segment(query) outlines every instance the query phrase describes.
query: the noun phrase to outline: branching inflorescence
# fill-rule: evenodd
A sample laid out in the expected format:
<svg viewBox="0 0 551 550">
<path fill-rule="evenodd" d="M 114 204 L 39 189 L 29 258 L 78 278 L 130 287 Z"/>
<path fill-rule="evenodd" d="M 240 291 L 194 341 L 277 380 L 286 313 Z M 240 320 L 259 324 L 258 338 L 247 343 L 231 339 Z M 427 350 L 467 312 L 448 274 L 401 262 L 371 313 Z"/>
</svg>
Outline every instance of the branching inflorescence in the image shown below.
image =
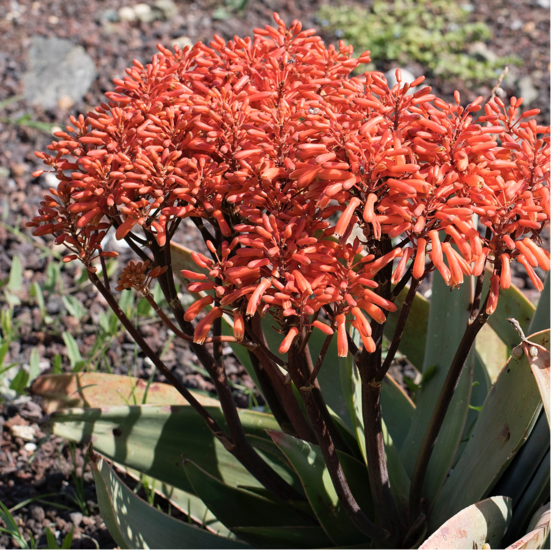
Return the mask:
<svg viewBox="0 0 551 550">
<path fill-rule="evenodd" d="M 353 74 L 360 64 L 369 62 L 369 51 L 354 59 L 351 46 L 326 47 L 312 30 L 302 31 L 299 21 L 288 27 L 275 14 L 276 27 L 256 30 L 254 37 L 227 42 L 216 35 L 213 42 L 171 51 L 162 47 L 149 66 L 136 61 L 96 111 L 77 117 L 49 148 L 53 154 L 37 153 L 59 178 L 58 190 L 51 190 L 31 224 L 35 235 L 52 235 L 72 251 L 64 260 L 80 259 L 93 274 L 95 258 L 115 255 L 102 249 L 102 240 L 112 227 L 118 239 L 126 239 L 143 261 L 126 269 L 116 290 L 133 287 L 147 294 L 150 279 L 158 276 L 180 328 L 196 345 L 223 340 L 217 327 L 223 314 L 233 318 L 234 340 L 245 342 L 261 363 L 271 365 L 270 375 L 283 403 L 290 399 L 273 366 L 279 359 L 265 347 L 255 327 L 254 318 L 271 315 L 284 336 L 278 352 L 294 356 L 287 367 L 300 364 L 311 330 L 321 330 L 330 340 L 336 332 L 339 356 L 347 356 L 352 345 L 347 324 L 355 327 L 363 343 L 363 357 L 380 357 L 370 376 L 380 380 L 381 327 L 388 313 L 396 310 L 392 285 L 418 284 L 430 271 L 437 270 L 452 289 L 468 278 L 492 270 L 490 291 L 480 312 L 485 317 L 496 309 L 500 289 L 511 285 L 510 262 L 521 262 L 537 289 L 543 286 L 534 268 L 550 269 L 550 255 L 541 245 L 540 234 L 549 221 L 549 130 L 530 119 L 538 110 L 521 112 L 522 100 L 513 98 L 508 106 L 496 97 L 483 104 L 482 97 L 462 108 L 458 92 L 450 105 L 422 87 L 423 77 L 402 86 L 399 69 L 392 89 L 380 73 Z M 211 256 L 192 254 L 197 269 L 183 271 L 190 292 L 204 294 L 184 312 L 180 310 L 170 271 L 170 241 L 184 218 L 191 218 L 201 230 Z M 313 436 L 290 411 L 291 422 L 299 434 Z M 195 319 L 206 307 L 208 311 L 194 326 Z"/>
</svg>

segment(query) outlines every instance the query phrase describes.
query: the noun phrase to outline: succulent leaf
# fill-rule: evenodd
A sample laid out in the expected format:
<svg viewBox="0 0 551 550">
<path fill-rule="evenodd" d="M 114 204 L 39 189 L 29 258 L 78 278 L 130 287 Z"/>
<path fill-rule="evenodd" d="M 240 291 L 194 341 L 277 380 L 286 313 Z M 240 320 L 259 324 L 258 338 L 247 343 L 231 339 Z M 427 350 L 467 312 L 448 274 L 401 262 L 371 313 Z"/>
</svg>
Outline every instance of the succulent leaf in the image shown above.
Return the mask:
<svg viewBox="0 0 551 550">
<path fill-rule="evenodd" d="M 276 527 L 243 527 L 233 529 L 236 533 L 251 542 L 255 547 L 268 548 L 327 548 L 331 547 L 331 541 L 327 536 L 321 527 L 280 526 Z"/>
<path fill-rule="evenodd" d="M 240 527 L 276 527 L 280 525 L 293 526 L 316 526 L 316 519 L 298 513 L 277 502 L 241 488 L 231 487 L 208 473 L 193 462 L 189 461 L 184 464 L 186 474 L 196 493 L 216 516 L 223 523 L 229 528 Z"/>
<path fill-rule="evenodd" d="M 417 395 L 417 405 L 408 435 L 400 453 L 408 474 L 411 475 L 417 454 L 437 400 L 460 342 L 469 317 L 469 308 L 472 298 L 471 286 L 468 282 L 458 289 L 451 292 L 440 275 L 435 272 L 434 276 L 423 369 L 424 373 L 436 365 L 434 374 L 422 384 Z M 461 376 L 438 438 L 433 451 L 424 485 L 423 495 L 432 502 L 445 479 L 452 464 L 461 439 L 467 416 L 472 387 L 474 360 L 471 354 Z"/>
<path fill-rule="evenodd" d="M 399 349 L 418 370 L 422 369 L 424 357 L 430 305 L 429 301 L 417 291 L 405 327 L 404 334 L 400 343 Z M 409 290 L 409 285 L 407 285 L 398 296 L 395 301 L 398 308 L 396 312 L 392 312 L 388 314 L 386 323 L 384 329 L 384 333 L 387 338 L 392 340 L 401 309 L 401 306 Z"/>
<path fill-rule="evenodd" d="M 537 385 L 531 375 L 530 365 L 525 355 L 519 358 L 511 357 L 487 396 L 469 441 L 459 460 L 446 482 L 435 503 L 429 525 L 432 530 L 471 502 L 475 502 L 490 491 L 511 461 L 532 429 L 541 408 L 541 400 Z M 529 340 L 549 348 L 549 329 L 532 335 Z"/>
<path fill-rule="evenodd" d="M 122 482 L 108 463 L 96 454 L 90 461 L 102 517 L 110 533 L 121 548 L 165 548 L 169 549 L 186 548 L 249 548 L 247 544 L 215 535 L 192 525 L 177 520 L 154 508 L 136 495 Z"/>
<path fill-rule="evenodd" d="M 549 548 L 550 522 L 550 507 L 549 503 L 538 509 L 529 525 L 527 534 L 517 541 L 509 546 L 508 546 L 506 550 L 534 549 Z"/>
<path fill-rule="evenodd" d="M 42 397 L 42 405 L 46 414 L 51 414 L 57 410 L 71 408 L 99 408 L 109 406 L 139 405 L 143 404 L 154 405 L 185 405 L 186 401 L 173 386 L 163 383 L 152 383 L 148 385 L 146 381 L 134 377 L 97 372 L 79 373 L 71 373 L 44 375 L 38 377 L 31 386 L 31 394 Z M 195 398 L 205 406 L 220 406 L 217 400 L 196 392 L 192 392 Z"/>
<path fill-rule="evenodd" d="M 336 546 L 344 546 L 366 542 L 366 537 L 355 526 L 342 507 L 336 493 L 319 447 L 283 433 L 270 431 L 269 435 L 291 462 L 301 480 L 305 493 L 316 516 L 327 535 Z M 362 509 L 369 517 L 373 517 L 373 507 L 369 490 L 369 478 L 366 466 L 347 454 L 338 452 L 339 459 L 351 490 Z"/>
<path fill-rule="evenodd" d="M 232 486 L 244 485 L 251 486 L 260 486 L 259 482 L 230 454 L 206 426 L 204 422 L 190 406 L 117 406 L 100 409 L 75 409 L 55 413 L 51 419 L 51 428 L 54 434 L 76 441 L 93 443 L 95 449 L 116 462 L 135 469 L 154 478 L 188 492 L 193 492 L 182 465 L 183 457 L 201 464 L 206 471 Z M 264 438 L 268 446 L 272 443 L 266 437 L 265 429 L 278 429 L 278 425 L 270 415 L 242 410 L 240 416 L 246 432 Z M 280 453 L 273 444 L 273 455 L 266 454 L 266 459 L 289 483 L 294 483 L 294 477 L 282 456 L 280 460 L 273 458 Z M 209 407 L 209 412 L 223 425 L 223 418 L 219 408 Z"/>
<path fill-rule="evenodd" d="M 420 546 L 420 550 L 434 550 L 477 548 L 499 548 L 500 543 L 506 531 L 511 518 L 512 502 L 510 498 L 504 497 L 492 497 L 467 507 L 457 513 L 440 527 Z"/>
</svg>

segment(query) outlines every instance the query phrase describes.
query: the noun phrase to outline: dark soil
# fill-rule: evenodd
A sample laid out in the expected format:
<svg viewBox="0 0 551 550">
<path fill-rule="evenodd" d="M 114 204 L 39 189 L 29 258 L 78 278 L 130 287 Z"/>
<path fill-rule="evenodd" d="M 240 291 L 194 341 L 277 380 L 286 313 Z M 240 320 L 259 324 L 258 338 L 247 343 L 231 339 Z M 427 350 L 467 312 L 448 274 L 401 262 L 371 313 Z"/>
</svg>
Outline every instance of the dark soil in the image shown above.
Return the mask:
<svg viewBox="0 0 551 550">
<path fill-rule="evenodd" d="M 148 23 L 116 21 L 117 11 L 124 6 L 137 4 L 136 0 L 38 0 L 0 0 L 0 230 L 0 282 L 7 282 L 14 257 L 19 257 L 23 265 L 23 285 L 17 293 L 21 303 L 14 307 L 15 334 L 4 363 L 28 364 L 32 348 L 38 348 L 41 372 L 50 372 L 55 355 L 61 354 L 63 371 L 71 371 L 70 362 L 62 335 L 65 330 L 74 336 L 85 359 L 97 339 L 98 318 L 107 305 L 89 283 L 81 281 L 82 269 L 76 265 L 64 265 L 56 288 L 44 292 L 46 311 L 51 320 L 45 323 L 35 299 L 30 296 L 30 284 L 37 281 L 43 288 L 48 279 L 48 270 L 58 263 L 52 253 L 45 253 L 24 225 L 34 215 L 44 191 L 52 184 L 45 176 L 34 178 L 31 174 L 41 166 L 33 151 L 44 150 L 53 137 L 42 130 L 10 122 L 28 114 L 31 120 L 65 126 L 70 115 L 91 110 L 112 87 L 112 79 L 121 77 L 134 58 L 147 62 L 156 51 L 157 42 L 169 46 L 181 37 L 206 41 L 215 33 L 227 38 L 251 33 L 253 28 L 270 24 L 272 11 L 277 11 L 288 21 L 298 17 L 306 27 L 319 27 L 315 13 L 324 0 L 248 0 L 242 12 L 233 15 L 228 7 L 236 2 L 219 0 L 176 1 L 178 15 Z M 16 510 L 14 516 L 24 532 L 35 537 L 39 546 L 46 547 L 44 532 L 48 525 L 60 540 L 73 528 L 73 548 L 111 547 L 115 545 L 99 516 L 89 470 L 82 471 L 84 450 L 77 448 L 77 464 L 73 465 L 66 442 L 41 432 L 42 413 L 39 406 L 28 397 L 1 397 L 7 386 L 0 383 L 0 499 L 9 509 L 26 500 L 41 496 L 42 502 L 34 501 Z M 538 93 L 529 108 L 541 108 L 541 122 L 549 123 L 549 11 L 542 0 L 473 2 L 472 20 L 483 20 L 493 31 L 494 38 L 487 46 L 499 55 L 517 55 L 523 62 L 503 85 L 506 95 L 518 95 L 518 81 L 524 76 L 530 76 Z M 72 105 L 61 102 L 54 110 L 29 105 L 20 99 L 3 106 L 3 102 L 23 93 L 22 76 L 28 66 L 28 52 L 33 36 L 60 37 L 82 46 L 94 61 L 99 75 L 82 101 Z M 93 358 L 92 367 L 148 378 L 152 368 L 122 329 L 115 336 L 103 359 Z M 163 357 L 165 364 L 183 374 L 189 387 L 211 392 L 213 388 L 210 381 L 194 371 L 196 359 L 184 343 L 173 341 L 166 347 Z M 140 322 L 143 335 L 153 349 L 160 352 L 168 341 L 166 329 L 151 318 L 142 318 Z M 490 82 L 476 90 L 464 91 L 460 83 L 433 81 L 436 92 L 449 98 L 455 88 L 459 88 L 466 100 L 489 94 L 495 83 Z M 253 385 L 227 347 L 227 364 L 231 379 L 245 387 Z M 88 310 L 80 320 L 70 315 L 63 301 L 63 295 L 74 295 Z M 84 476 L 85 515 L 74 502 L 73 475 Z M 15 424 L 34 427 L 33 442 L 11 435 Z M 190 224 L 180 236 L 182 244 L 197 246 L 198 236 Z M 519 270 L 514 282 L 536 299 L 531 281 Z M 230 14 L 225 20 L 213 19 L 215 10 L 225 5 Z M 239 406 L 248 406 L 248 399 L 240 386 L 235 392 Z M 6 535 L 0 535 L 0 548 L 13 547 L 13 541 Z M 131 257 L 127 249 L 121 249 L 119 268 Z M 8 310 L 4 296 L 0 294 L 0 308 Z M 336 41 L 335 37 L 324 35 L 326 41 Z M 42 241 L 48 250 L 53 248 L 49 242 Z M 382 65 L 378 69 L 385 70 L 391 67 Z"/>
</svg>

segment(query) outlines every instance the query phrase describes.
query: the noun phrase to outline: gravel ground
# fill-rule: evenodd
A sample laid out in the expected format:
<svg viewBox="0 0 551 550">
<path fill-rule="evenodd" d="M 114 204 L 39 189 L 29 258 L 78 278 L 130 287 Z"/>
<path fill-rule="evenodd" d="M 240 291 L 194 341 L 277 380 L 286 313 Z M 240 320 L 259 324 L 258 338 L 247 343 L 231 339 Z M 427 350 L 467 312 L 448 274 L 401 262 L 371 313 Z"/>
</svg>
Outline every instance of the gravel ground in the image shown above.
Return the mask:
<svg viewBox="0 0 551 550">
<path fill-rule="evenodd" d="M 44 150 L 51 139 L 48 125 L 65 126 L 70 115 L 92 109 L 112 87 L 112 79 L 122 76 L 134 57 L 146 63 L 156 51 L 156 43 L 184 45 L 199 40 L 208 41 L 214 32 L 226 38 L 252 33 L 252 29 L 270 23 L 272 11 L 277 10 L 287 21 L 298 17 L 306 27 L 320 27 L 315 17 L 322 0 L 249 0 L 241 13 L 230 13 L 234 2 L 218 0 L 159 2 L 148 12 L 130 0 L 40 0 L 0 0 L 0 193 L 0 281 L 7 282 L 14 257 L 20 259 L 23 268 L 21 288 L 13 292 L 19 299 L 13 310 L 14 337 L 4 362 L 29 365 L 32 349 L 38 349 L 40 371 L 49 372 L 57 354 L 61 357 L 61 369 L 71 371 L 71 363 L 62 334 L 66 331 L 74 337 L 84 358 L 89 358 L 97 339 L 97 323 L 107 306 L 87 282 L 82 282 L 82 269 L 75 265 L 64 266 L 56 280 L 53 276 L 57 263 L 50 244 L 32 239 L 24 225 L 35 212 L 44 191 L 53 183 L 46 177 L 32 178 L 32 173 L 40 167 L 33 151 Z M 44 547 L 44 530 L 47 525 L 61 538 L 73 528 L 73 548 L 114 547 L 95 506 L 95 494 L 89 471 L 85 469 L 82 449 L 77 449 L 75 466 L 66 443 L 41 431 L 41 408 L 25 395 L 14 400 L 0 398 L 0 500 L 10 508 L 27 499 L 43 496 L 44 502 L 34 501 L 13 513 L 20 525 Z M 493 30 L 493 38 L 486 46 L 498 55 L 517 55 L 523 63 L 511 69 L 502 86 L 507 96 L 519 95 L 521 90 L 530 94 L 530 108 L 541 108 L 541 121 L 549 124 L 549 0 L 508 1 L 492 0 L 473 3 L 472 20 L 484 21 Z M 212 383 L 192 370 L 196 360 L 185 344 L 169 341 L 165 329 L 148 316 L 139 319 L 145 337 L 154 350 L 164 350 L 165 364 L 185 374 L 190 387 L 212 392 Z M 51 91 L 48 74 L 40 73 L 34 63 L 46 52 L 42 37 L 70 40 L 66 62 L 79 73 L 64 84 L 72 91 L 52 100 L 46 97 Z M 152 369 L 122 330 L 106 342 L 104 358 L 93 357 L 95 367 L 148 378 Z M 475 90 L 463 90 L 459 82 L 445 82 L 428 78 L 438 93 L 447 97 L 458 87 L 466 100 L 489 94 L 495 83 L 491 81 Z M 232 380 L 249 388 L 251 383 L 228 349 L 228 366 Z M 74 503 L 75 475 L 84 477 L 85 515 Z M 30 291 L 33 281 L 44 287 L 45 312 L 38 306 Z M 514 281 L 533 299 L 537 298 L 529 279 L 519 272 Z M 86 308 L 80 319 L 67 307 L 67 295 L 72 295 Z M 187 226 L 180 241 L 194 247 L 198 242 L 193 226 Z M 13 426 L 28 426 L 32 432 L 31 441 L 17 436 Z M 248 400 L 241 389 L 235 393 L 239 404 L 246 407 Z M 0 535 L 0 548 L 13 546 L 8 536 Z M 121 266 L 130 256 L 127 249 L 119 249 Z M 0 309 L 8 310 L 7 298 L 1 294 Z M 79 86 L 86 88 L 77 98 L 70 95 Z M 66 44 L 60 41 L 56 46 L 61 55 Z M 392 65 L 377 65 L 377 69 L 386 71 Z M 336 37 L 325 35 L 326 41 L 334 41 Z"/>
</svg>

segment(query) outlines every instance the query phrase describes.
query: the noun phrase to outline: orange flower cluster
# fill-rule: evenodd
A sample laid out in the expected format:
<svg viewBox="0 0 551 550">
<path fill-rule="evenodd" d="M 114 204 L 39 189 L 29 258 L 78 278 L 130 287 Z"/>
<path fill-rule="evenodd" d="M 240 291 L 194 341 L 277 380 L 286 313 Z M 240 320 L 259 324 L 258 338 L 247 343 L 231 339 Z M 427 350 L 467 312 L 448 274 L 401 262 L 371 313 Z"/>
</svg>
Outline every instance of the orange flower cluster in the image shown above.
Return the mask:
<svg viewBox="0 0 551 550">
<path fill-rule="evenodd" d="M 116 290 L 120 291 L 132 288 L 144 295 L 148 294 L 152 280 L 160 276 L 167 270 L 167 266 L 160 267 L 160 265 L 149 270 L 150 261 L 146 260 L 145 262 L 136 262 L 130 261 L 121 273 Z"/>
<path fill-rule="evenodd" d="M 397 259 L 391 281 L 396 284 L 411 266 L 413 277 L 420 279 L 433 265 L 451 287 L 461 284 L 466 276 L 481 274 L 487 263 L 493 266 L 492 293 L 487 310 L 495 311 L 499 290 L 510 285 L 510 260 L 522 262 L 538 289 L 542 284 L 533 268 L 549 269 L 549 253 L 540 246 L 540 233 L 549 220 L 549 129 L 526 119 L 538 111 L 519 112 L 522 100 L 513 99 L 508 107 L 497 97 L 486 104 L 480 117 L 482 97 L 463 109 L 458 93 L 451 105 L 434 96 L 428 86 L 415 91 L 424 78 L 402 86 L 399 70 L 392 90 L 379 72 L 352 76 L 359 64 L 369 61 L 368 51 L 355 60 L 351 46 L 326 47 L 312 30 L 303 31 L 296 20 L 288 29 L 276 14 L 276 28 L 256 29 L 254 39 L 236 37 L 228 43 L 216 35 L 211 43 L 170 51 L 162 47 L 147 67 L 137 61 L 97 110 L 75 120 L 50 147 L 54 155 L 38 154 L 56 173 L 61 185 L 45 201 L 33 224 L 38 235 L 54 234 L 86 262 L 101 251 L 101 237 L 113 225 L 118 239 L 126 238 L 139 226 L 162 247 L 169 241 L 182 217 L 204 218 L 216 229 L 217 241 L 207 243 L 214 259 L 198 254 L 193 259 L 203 271 L 183 273 L 193 281 L 188 290 L 209 292 L 217 301 L 196 332 L 196 341 L 204 341 L 213 321 L 225 311 L 234 315 L 237 337 L 243 337 L 243 317 L 271 312 L 288 334 L 279 351 L 286 352 L 301 328 L 314 326 L 330 335 L 336 329 L 340 355 L 347 355 L 346 321 L 353 322 L 368 350 L 374 349 L 368 317 L 380 323 L 395 305 L 377 294 L 376 274 Z M 314 319 L 321 308 L 332 307 L 331 327 Z M 189 309 L 188 321 L 214 300 L 208 296 Z M 382 252 L 381 241 L 398 243 Z"/>
</svg>

